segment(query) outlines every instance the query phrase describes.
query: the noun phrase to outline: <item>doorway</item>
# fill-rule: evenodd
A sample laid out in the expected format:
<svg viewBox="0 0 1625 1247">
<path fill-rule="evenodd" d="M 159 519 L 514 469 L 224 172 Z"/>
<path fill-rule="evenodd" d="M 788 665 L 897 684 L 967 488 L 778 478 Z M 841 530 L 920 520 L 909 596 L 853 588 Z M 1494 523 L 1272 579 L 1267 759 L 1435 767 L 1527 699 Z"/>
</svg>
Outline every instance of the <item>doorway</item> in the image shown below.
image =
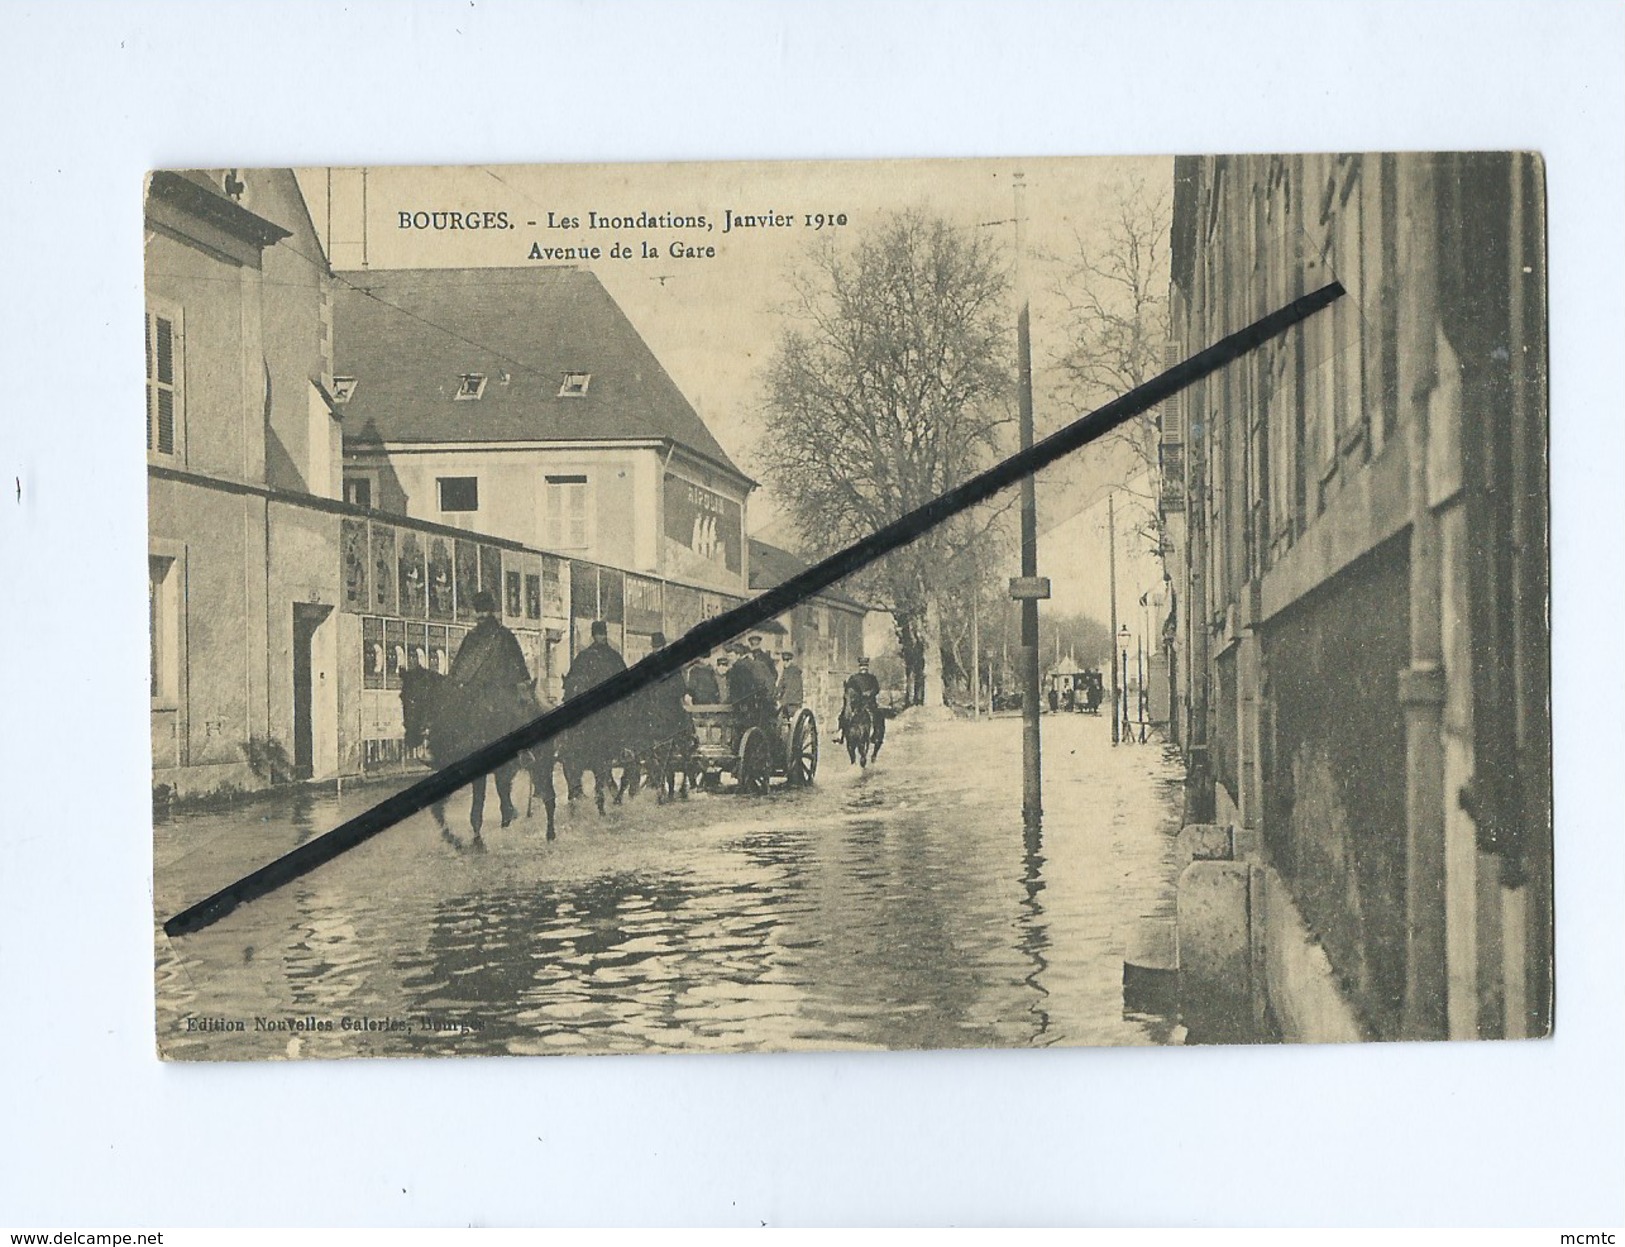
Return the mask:
<svg viewBox="0 0 1625 1247">
<path fill-rule="evenodd" d="M 293 720 L 293 765 L 295 778 L 303 780 L 313 777 L 315 756 L 313 664 L 313 642 L 318 628 L 333 609 L 329 607 L 295 602 L 292 608 L 292 698 Z"/>
</svg>

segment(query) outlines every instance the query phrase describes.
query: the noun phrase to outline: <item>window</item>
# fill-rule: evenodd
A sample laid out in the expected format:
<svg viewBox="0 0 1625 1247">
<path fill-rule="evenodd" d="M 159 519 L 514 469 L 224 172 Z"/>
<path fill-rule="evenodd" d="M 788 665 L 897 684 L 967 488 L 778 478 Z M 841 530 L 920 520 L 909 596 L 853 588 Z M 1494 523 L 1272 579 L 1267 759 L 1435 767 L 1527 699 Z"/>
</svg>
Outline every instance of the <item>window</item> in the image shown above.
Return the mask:
<svg viewBox="0 0 1625 1247">
<path fill-rule="evenodd" d="M 545 479 L 546 530 L 550 544 L 559 549 L 585 549 L 589 544 L 589 527 L 588 478 L 584 475 L 548 475 Z"/>
<path fill-rule="evenodd" d="M 179 357 L 180 351 L 178 316 L 167 310 L 149 309 L 145 316 L 146 360 L 147 447 L 149 452 L 170 456 L 177 454 L 179 410 L 181 401 Z"/>
<path fill-rule="evenodd" d="M 439 499 L 439 509 L 443 512 L 473 512 L 479 510 L 478 497 L 478 479 L 474 477 L 442 477 L 437 479 Z"/>
<path fill-rule="evenodd" d="M 367 477 L 352 476 L 346 478 L 344 483 L 345 501 L 356 506 L 370 509 L 372 505 L 372 480 Z"/>
<path fill-rule="evenodd" d="M 347 403 L 353 396 L 359 383 L 355 377 L 348 377 L 334 376 L 333 381 L 332 397 L 335 403 L 340 404 Z"/>
<path fill-rule="evenodd" d="M 560 397 L 575 396 L 582 396 L 587 393 L 591 378 L 591 374 L 584 372 L 568 372 L 563 375 L 563 379 L 559 393 Z"/>
<path fill-rule="evenodd" d="M 170 557 L 149 556 L 149 594 L 150 696 L 154 703 L 174 703 L 177 697 L 178 646 L 179 630 L 176 615 L 178 607 L 176 560 Z"/>
<path fill-rule="evenodd" d="M 458 388 L 454 396 L 456 400 L 477 400 L 482 396 L 487 380 L 485 374 L 471 373 L 460 375 Z"/>
</svg>

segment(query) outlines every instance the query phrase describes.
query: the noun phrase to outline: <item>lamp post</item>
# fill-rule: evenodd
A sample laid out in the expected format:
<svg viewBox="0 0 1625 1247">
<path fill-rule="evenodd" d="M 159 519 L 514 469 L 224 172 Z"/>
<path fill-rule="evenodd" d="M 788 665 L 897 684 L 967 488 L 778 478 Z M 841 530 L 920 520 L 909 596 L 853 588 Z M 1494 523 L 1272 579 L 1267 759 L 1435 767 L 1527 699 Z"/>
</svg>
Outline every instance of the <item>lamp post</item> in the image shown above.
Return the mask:
<svg viewBox="0 0 1625 1247">
<path fill-rule="evenodd" d="M 1110 613 L 1108 652 L 1111 667 L 1110 694 L 1113 708 L 1110 712 L 1112 744 L 1117 745 L 1120 740 L 1120 722 L 1118 706 L 1119 694 L 1119 668 L 1116 656 L 1110 653 L 1111 648 L 1116 645 L 1116 635 L 1118 628 L 1115 567 L 1115 522 L 1114 495 L 1108 494 L 1108 546 Z"/>
<path fill-rule="evenodd" d="M 1129 727 L 1127 673 L 1127 647 L 1131 633 L 1124 623 L 1117 634 L 1121 665 L 1121 686 L 1122 691 L 1120 712 L 1120 737 L 1126 744 L 1133 739 Z"/>
</svg>

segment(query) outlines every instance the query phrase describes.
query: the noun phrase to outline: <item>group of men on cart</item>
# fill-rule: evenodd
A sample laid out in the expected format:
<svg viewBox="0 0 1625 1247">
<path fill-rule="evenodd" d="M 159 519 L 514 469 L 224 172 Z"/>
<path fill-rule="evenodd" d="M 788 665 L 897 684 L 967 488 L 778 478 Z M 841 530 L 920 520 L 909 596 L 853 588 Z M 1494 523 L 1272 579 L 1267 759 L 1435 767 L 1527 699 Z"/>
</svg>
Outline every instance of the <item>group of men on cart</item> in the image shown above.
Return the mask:
<svg viewBox="0 0 1625 1247">
<path fill-rule="evenodd" d="M 777 738 L 782 721 L 792 721 L 805 702 L 804 675 L 793 650 L 769 651 L 764 632 L 751 632 L 746 639 L 649 685 L 609 712 L 596 714 L 571 730 L 573 748 L 563 755 L 569 796 L 581 796 L 584 771 L 592 769 L 601 791 L 608 782 L 607 760 L 628 736 L 664 741 L 693 730 L 688 713 L 690 705 L 732 705 L 742 725 L 756 725 Z M 501 621 L 491 594 L 479 593 L 474 600 L 479 620 L 455 658 L 449 678 L 457 697 L 493 739 L 536 711 L 521 709 L 536 704 L 525 699 L 532 682 L 517 641 Z M 565 698 L 577 697 L 627 668 L 623 657 L 610 643 L 605 621 L 591 623 L 591 643 L 578 653 L 563 681 Z M 844 692 L 854 692 L 873 705 L 880 689 L 865 657 L 845 683 Z M 510 808 L 503 774 L 498 775 L 505 816 Z M 650 638 L 654 650 L 667 644 L 663 633 Z M 875 714 L 879 734 L 884 732 L 884 715 Z"/>
</svg>

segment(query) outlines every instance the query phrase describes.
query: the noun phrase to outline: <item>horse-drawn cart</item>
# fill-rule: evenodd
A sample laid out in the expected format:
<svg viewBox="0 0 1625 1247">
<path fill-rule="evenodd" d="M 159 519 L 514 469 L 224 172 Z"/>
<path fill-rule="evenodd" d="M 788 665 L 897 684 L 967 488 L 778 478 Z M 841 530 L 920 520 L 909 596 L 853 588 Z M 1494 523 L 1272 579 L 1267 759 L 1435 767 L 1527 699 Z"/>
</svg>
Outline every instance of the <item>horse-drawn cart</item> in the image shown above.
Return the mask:
<svg viewBox="0 0 1625 1247">
<path fill-rule="evenodd" d="M 817 720 L 811 708 L 801 707 L 792 717 L 775 716 L 773 731 L 734 705 L 696 705 L 689 707 L 696 739 L 690 762 L 690 776 L 702 784 L 715 784 L 721 774 L 733 775 L 741 791 L 765 792 L 774 778 L 782 777 L 790 787 L 810 785 L 816 775 L 819 753 Z"/>
</svg>

